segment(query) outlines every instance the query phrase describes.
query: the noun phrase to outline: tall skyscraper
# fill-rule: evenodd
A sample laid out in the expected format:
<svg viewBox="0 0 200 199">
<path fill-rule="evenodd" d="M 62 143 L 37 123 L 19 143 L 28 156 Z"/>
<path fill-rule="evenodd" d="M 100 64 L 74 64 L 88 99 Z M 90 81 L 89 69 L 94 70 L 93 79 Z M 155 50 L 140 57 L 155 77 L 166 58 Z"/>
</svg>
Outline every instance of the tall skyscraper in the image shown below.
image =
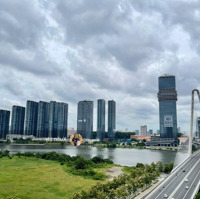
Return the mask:
<svg viewBox="0 0 200 199">
<path fill-rule="evenodd" d="M 9 127 L 10 115 L 10 111 L 4 110 L 0 110 L 0 139 L 6 139 L 6 136 L 9 132 Z"/>
<path fill-rule="evenodd" d="M 30 101 L 28 100 L 26 104 L 26 108 L 25 123 L 25 135 L 31 135 L 36 136 L 37 134 L 37 126 L 38 110 L 38 102 Z"/>
<path fill-rule="evenodd" d="M 143 136 L 147 136 L 147 125 L 142 126 L 140 127 L 141 131 L 140 129 L 140 135 Z"/>
<path fill-rule="evenodd" d="M 64 103 L 57 102 L 53 101 L 51 101 L 50 104 L 49 121 L 49 137 L 57 138 L 58 137 L 60 138 L 67 137 L 67 131 L 68 113 L 68 104 Z"/>
<path fill-rule="evenodd" d="M 176 141 L 177 137 L 177 113 L 176 109 L 177 93 L 176 89 L 175 76 L 169 75 L 159 76 L 159 90 L 158 94 L 159 108 L 160 130 L 160 134 L 161 138 L 174 138 Z"/>
<path fill-rule="evenodd" d="M 13 106 L 12 108 L 12 112 L 11 127 L 11 134 L 18 134 L 23 135 L 24 129 L 24 125 L 25 111 L 25 107 L 17 106 Z"/>
<path fill-rule="evenodd" d="M 49 137 L 49 103 L 42 101 L 40 101 L 38 107 L 38 112 L 37 129 L 37 137 Z"/>
<path fill-rule="evenodd" d="M 116 102 L 113 100 L 109 100 L 108 103 L 108 134 L 109 140 L 112 140 L 110 141 L 114 140 L 114 136 L 116 125 Z"/>
<path fill-rule="evenodd" d="M 200 117 L 197 117 L 196 122 L 196 133 L 195 137 L 198 138 L 200 138 Z"/>
<path fill-rule="evenodd" d="M 77 124 L 77 133 L 81 134 L 83 138 L 86 138 L 90 140 L 93 129 L 93 101 L 89 101 L 85 100 L 86 101 L 81 101 L 78 103 Z"/>
<path fill-rule="evenodd" d="M 101 99 L 98 99 L 97 104 L 98 108 L 97 106 L 97 136 L 101 141 L 104 140 L 105 136 L 105 100 Z"/>
</svg>

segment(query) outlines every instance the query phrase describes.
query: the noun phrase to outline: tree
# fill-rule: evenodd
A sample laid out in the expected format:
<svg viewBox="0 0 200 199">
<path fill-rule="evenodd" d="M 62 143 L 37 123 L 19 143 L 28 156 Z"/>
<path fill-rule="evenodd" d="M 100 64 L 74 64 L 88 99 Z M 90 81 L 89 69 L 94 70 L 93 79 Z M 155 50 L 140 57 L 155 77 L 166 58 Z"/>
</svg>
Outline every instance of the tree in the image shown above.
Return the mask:
<svg viewBox="0 0 200 199">
<path fill-rule="evenodd" d="M 131 141 L 138 142 L 140 141 L 134 138 L 132 138 Z"/>
<path fill-rule="evenodd" d="M 94 139 L 98 138 L 97 137 L 97 132 L 95 131 L 94 130 L 91 134 L 91 138 Z"/>
<path fill-rule="evenodd" d="M 169 173 L 170 172 L 170 168 L 168 163 L 165 163 L 164 167 L 164 171 L 165 173 Z"/>
<path fill-rule="evenodd" d="M 195 199 L 200 199 L 200 189 L 199 191 L 195 197 Z"/>
<path fill-rule="evenodd" d="M 115 134 L 115 138 L 118 139 L 130 139 L 131 134 L 132 135 L 135 135 L 135 132 L 121 132 L 117 131 Z"/>
<path fill-rule="evenodd" d="M 173 166 L 174 166 L 173 162 L 170 162 L 169 165 L 169 171 L 171 172 L 173 170 Z"/>
<path fill-rule="evenodd" d="M 159 160 L 156 164 L 157 167 L 160 172 L 163 172 L 163 163 L 160 161 Z"/>
<path fill-rule="evenodd" d="M 144 164 L 140 163 L 137 163 L 136 168 L 144 168 Z"/>
<path fill-rule="evenodd" d="M 123 185 L 121 186 L 116 189 L 117 197 L 117 198 L 122 199 L 126 199 L 126 197 L 130 194 L 126 191 L 126 187 L 127 186 Z"/>
<path fill-rule="evenodd" d="M 183 137 L 183 134 L 181 133 L 177 133 L 178 138 L 179 137 Z"/>
</svg>

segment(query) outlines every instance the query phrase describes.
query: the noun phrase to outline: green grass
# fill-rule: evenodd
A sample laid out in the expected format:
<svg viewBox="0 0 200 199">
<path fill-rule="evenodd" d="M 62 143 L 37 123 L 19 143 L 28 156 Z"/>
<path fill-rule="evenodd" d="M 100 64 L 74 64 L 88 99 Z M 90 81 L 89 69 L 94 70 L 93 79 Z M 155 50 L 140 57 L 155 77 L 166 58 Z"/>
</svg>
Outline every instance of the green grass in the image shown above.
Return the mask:
<svg viewBox="0 0 200 199">
<path fill-rule="evenodd" d="M 34 158 L 32 158 L 20 157 L 22 158 L 14 157 L 10 159 L 6 157 L 0 159 L 0 199 L 6 198 L 9 196 L 16 196 L 22 199 L 60 199 L 64 198 L 66 199 L 70 198 L 74 193 L 83 189 L 86 189 L 97 183 L 97 181 L 89 179 L 85 179 L 82 177 L 76 176 L 66 172 L 64 168 L 65 165 L 61 166 L 60 163 L 52 161 Z"/>
<path fill-rule="evenodd" d="M 127 166 L 124 166 L 122 170 L 124 172 L 128 174 L 132 173 L 130 172 L 136 169 L 136 167 L 135 166 L 131 167 Z"/>
</svg>

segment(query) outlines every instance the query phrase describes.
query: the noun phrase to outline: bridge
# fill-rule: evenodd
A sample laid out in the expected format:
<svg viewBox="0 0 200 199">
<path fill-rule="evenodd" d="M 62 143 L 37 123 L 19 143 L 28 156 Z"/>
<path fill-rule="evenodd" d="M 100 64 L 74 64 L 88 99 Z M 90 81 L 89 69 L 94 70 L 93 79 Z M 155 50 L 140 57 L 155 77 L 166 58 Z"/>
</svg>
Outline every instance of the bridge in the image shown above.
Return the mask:
<svg viewBox="0 0 200 199">
<path fill-rule="evenodd" d="M 192 148 L 193 132 L 193 126 L 194 104 L 194 92 L 197 92 L 198 98 L 200 103 L 200 93 L 198 89 L 194 89 L 192 92 L 191 113 L 191 123 L 190 127 L 189 146 L 189 157 L 180 164 L 175 168 L 174 168 L 169 176 L 162 182 L 151 192 L 144 198 L 149 199 L 160 199 L 164 198 L 173 199 L 190 199 L 194 198 L 200 187 L 200 150 L 192 154 Z M 199 145 L 199 143 L 195 141 L 193 141 L 194 142 L 196 142 L 193 144 Z"/>
<path fill-rule="evenodd" d="M 160 199 L 164 198 L 173 199 L 190 199 L 194 198 L 195 194 L 198 192 L 200 184 L 200 150 L 199 150 L 193 154 L 172 171 L 172 173 L 160 184 L 147 196 L 144 198 L 149 199 Z"/>
</svg>

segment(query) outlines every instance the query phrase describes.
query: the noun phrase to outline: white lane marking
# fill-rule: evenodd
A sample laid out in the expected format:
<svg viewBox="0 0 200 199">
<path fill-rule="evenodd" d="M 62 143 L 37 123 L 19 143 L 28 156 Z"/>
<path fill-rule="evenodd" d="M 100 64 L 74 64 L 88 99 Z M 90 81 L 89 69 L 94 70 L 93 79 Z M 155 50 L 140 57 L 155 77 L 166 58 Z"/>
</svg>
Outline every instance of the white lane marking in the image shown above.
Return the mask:
<svg viewBox="0 0 200 199">
<path fill-rule="evenodd" d="M 197 175 L 190 186 L 185 195 L 183 199 L 185 199 L 185 198 L 187 195 L 189 191 L 192 187 L 192 186 L 195 181 L 197 177 L 200 177 L 198 176 L 200 172 L 200 169 Z"/>
<path fill-rule="evenodd" d="M 176 178 L 175 178 L 169 183 L 168 184 L 165 188 L 165 189 L 162 190 L 155 199 L 157 199 L 165 190 L 166 192 L 166 188 L 172 184 L 175 179 L 176 181 Z M 191 163 L 192 165 L 193 160 L 192 162 L 193 159 L 192 158 L 190 163 L 189 161 L 189 165 L 188 163 L 187 168 Z M 173 175 L 169 177 L 167 180 L 171 179 L 169 178 L 173 176 Z M 181 173 L 180 173 L 176 176 L 181 175 Z M 174 174 L 175 176 L 175 173 L 173 173 Z M 184 165 L 183 166 L 184 168 Z M 181 166 L 181 168 L 182 168 L 182 167 Z M 181 170 L 181 169 L 180 168 L 180 170 Z M 161 184 L 162 184 L 162 183 L 161 182 Z"/>
<path fill-rule="evenodd" d="M 200 151 L 196 151 L 199 153 L 193 154 L 191 155 L 193 156 L 190 156 L 186 162 L 175 172 L 171 173 L 171 175 L 166 179 L 161 182 L 160 185 L 155 188 L 146 198 L 147 199 L 151 198 L 153 194 L 159 190 L 161 187 L 162 189 L 163 184 L 164 184 L 170 179 L 173 177 L 175 177 L 173 176 L 177 173 L 179 174 L 177 176 L 181 174 L 177 172 L 179 171 L 179 169 L 180 171 L 182 167 L 186 167 L 183 165 L 187 165 L 185 164 L 190 163 L 186 166 L 188 167 L 194 159 L 192 157 L 194 157 L 195 159 L 195 156 L 199 157 L 198 156 L 200 153 Z M 168 186 L 177 178 L 175 178 L 166 186 Z M 162 190 L 155 199 L 159 197 L 158 196 L 165 190 Z"/>
<path fill-rule="evenodd" d="M 172 197 L 175 193 L 181 186 L 185 181 L 185 179 L 187 179 L 190 174 L 196 166 L 200 161 L 200 158 L 192 168 L 191 170 L 190 168 L 190 171 L 183 179 L 181 184 L 181 181 L 174 191 L 170 194 L 169 199 L 173 198 Z"/>
</svg>

